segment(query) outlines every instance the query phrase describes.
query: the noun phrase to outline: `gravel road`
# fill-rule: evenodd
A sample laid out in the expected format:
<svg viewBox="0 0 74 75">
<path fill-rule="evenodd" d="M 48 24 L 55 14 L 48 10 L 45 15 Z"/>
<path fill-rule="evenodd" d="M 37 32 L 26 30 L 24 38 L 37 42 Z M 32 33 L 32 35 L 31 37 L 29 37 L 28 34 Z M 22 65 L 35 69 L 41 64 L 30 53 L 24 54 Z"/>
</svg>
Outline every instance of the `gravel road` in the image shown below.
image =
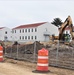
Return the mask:
<svg viewBox="0 0 74 75">
<path fill-rule="evenodd" d="M 49 67 L 50 71 L 49 73 L 33 73 L 32 70 L 33 72 L 36 68 L 36 64 L 34 63 L 32 63 L 24 61 L 19 61 L 11 59 L 7 59 L 3 62 L 0 62 L 0 75 L 74 75 L 74 71 L 72 70 L 64 69 L 52 67 Z"/>
</svg>

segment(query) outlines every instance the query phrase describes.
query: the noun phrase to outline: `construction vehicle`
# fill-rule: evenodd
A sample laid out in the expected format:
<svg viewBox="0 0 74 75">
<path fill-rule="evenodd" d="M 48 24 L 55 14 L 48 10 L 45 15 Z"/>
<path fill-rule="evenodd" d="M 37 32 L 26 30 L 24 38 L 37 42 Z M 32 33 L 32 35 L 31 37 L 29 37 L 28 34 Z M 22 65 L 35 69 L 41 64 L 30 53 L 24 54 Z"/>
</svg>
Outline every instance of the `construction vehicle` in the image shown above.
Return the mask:
<svg viewBox="0 0 74 75">
<path fill-rule="evenodd" d="M 61 26 L 59 29 L 59 40 L 62 40 L 63 38 L 63 34 L 65 30 L 66 27 L 69 27 L 70 29 L 70 33 L 73 41 L 74 37 L 73 26 L 71 17 L 69 15 L 68 17 L 65 21 Z"/>
</svg>

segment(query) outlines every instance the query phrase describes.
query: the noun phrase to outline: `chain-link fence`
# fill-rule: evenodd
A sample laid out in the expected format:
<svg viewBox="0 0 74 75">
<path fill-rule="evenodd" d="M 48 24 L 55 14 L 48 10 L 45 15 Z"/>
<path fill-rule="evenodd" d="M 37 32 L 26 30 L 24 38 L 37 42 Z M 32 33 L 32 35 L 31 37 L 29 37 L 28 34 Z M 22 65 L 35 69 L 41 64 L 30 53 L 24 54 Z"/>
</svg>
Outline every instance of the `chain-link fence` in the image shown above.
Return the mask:
<svg viewBox="0 0 74 75">
<path fill-rule="evenodd" d="M 70 43 L 69 42 L 61 41 L 60 42 L 58 41 L 56 46 L 55 45 L 53 50 L 49 50 L 49 65 L 52 65 L 52 66 L 57 66 L 57 67 L 64 67 L 64 68 L 74 69 L 74 46 L 72 46 L 73 44 L 71 45 L 72 42 Z M 56 46 L 57 46 L 57 47 Z"/>
<path fill-rule="evenodd" d="M 74 69 L 74 43 L 62 42 L 56 41 L 58 42 L 55 42 L 51 44 L 50 45 L 50 41 L 49 43 L 45 45 L 40 43 L 41 42 L 35 42 L 31 44 L 14 45 L 10 46 L 9 47 L 4 50 L 6 50 L 5 53 L 5 57 L 7 57 L 20 60 L 25 60 L 33 62 L 37 62 L 37 60 L 38 50 L 42 49 L 44 47 L 45 49 L 45 46 L 48 51 L 49 49 L 49 65 L 54 66 L 67 68 L 72 69 Z"/>
<path fill-rule="evenodd" d="M 39 42 L 36 41 L 36 42 L 29 44 L 20 44 L 9 46 L 9 47 L 5 49 L 5 57 L 13 58 L 14 59 L 25 60 L 33 62 L 36 62 L 37 60 L 37 56 L 38 50 L 39 50 L 44 47 L 44 45 L 39 43 Z"/>
</svg>

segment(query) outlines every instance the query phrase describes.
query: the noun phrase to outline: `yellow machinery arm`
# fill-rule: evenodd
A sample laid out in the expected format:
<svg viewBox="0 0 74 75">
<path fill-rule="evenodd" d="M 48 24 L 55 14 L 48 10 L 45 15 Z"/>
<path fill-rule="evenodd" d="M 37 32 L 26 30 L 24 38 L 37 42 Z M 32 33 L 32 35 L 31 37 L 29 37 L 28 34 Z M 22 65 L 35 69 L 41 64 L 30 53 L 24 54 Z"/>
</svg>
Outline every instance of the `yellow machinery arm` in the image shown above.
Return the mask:
<svg viewBox="0 0 74 75">
<path fill-rule="evenodd" d="M 72 37 L 72 41 L 74 38 L 74 34 L 73 27 L 72 20 L 70 16 L 68 16 L 68 24 L 70 29 L 70 33 Z"/>
<path fill-rule="evenodd" d="M 74 35 L 73 31 L 73 27 L 72 20 L 70 16 L 68 16 L 68 17 L 65 21 L 61 26 L 59 30 L 59 40 L 62 40 L 63 34 L 64 31 L 67 26 L 70 28 L 70 33 L 72 37 L 73 40 L 74 38 L 74 37 L 73 33 Z"/>
</svg>

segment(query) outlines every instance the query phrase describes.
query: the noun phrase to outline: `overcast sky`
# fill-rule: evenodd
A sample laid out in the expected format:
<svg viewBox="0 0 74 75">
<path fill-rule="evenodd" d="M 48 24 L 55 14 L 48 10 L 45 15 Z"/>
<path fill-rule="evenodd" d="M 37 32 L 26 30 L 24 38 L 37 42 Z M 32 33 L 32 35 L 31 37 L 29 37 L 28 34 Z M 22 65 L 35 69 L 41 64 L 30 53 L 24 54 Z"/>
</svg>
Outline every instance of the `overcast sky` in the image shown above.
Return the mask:
<svg viewBox="0 0 74 75">
<path fill-rule="evenodd" d="M 0 0 L 0 27 L 6 27 L 13 28 L 17 26 L 25 24 L 29 24 L 43 22 L 52 22 L 54 18 L 55 18 L 59 17 L 63 22 L 68 16 L 69 14 L 74 22 L 74 1 L 72 0 L 68 1 L 70 0 L 49 0 L 51 1 L 47 0 L 24 0 L 26 1 L 21 0 L 17 0 L 13 1 L 15 0 L 8 1 L 10 0 Z"/>
</svg>

